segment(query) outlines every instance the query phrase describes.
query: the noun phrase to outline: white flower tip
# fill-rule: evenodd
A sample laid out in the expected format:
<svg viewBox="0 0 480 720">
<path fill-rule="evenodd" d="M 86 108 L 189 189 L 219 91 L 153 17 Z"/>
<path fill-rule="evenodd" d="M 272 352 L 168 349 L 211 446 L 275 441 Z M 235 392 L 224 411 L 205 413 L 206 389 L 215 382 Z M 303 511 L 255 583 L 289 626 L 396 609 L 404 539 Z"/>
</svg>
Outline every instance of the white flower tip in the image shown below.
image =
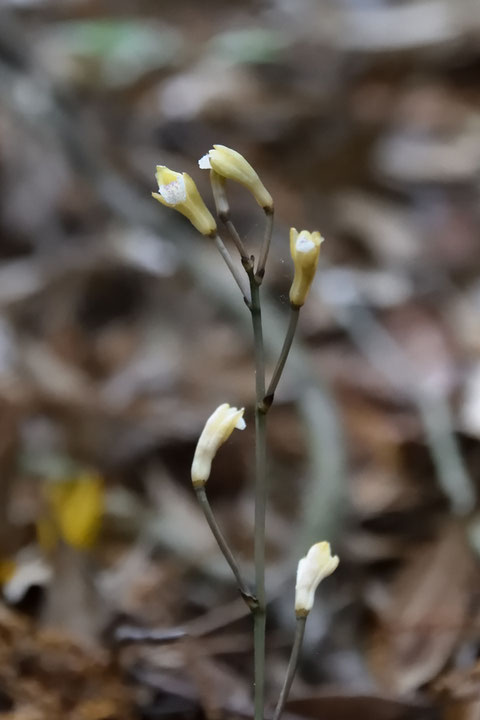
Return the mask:
<svg viewBox="0 0 480 720">
<path fill-rule="evenodd" d="M 311 238 L 309 233 L 301 232 L 298 236 L 295 246 L 296 251 L 302 253 L 306 253 L 310 251 L 315 248 L 315 244 Z"/>
<path fill-rule="evenodd" d="M 200 168 L 201 169 L 211 169 L 211 164 L 210 160 L 209 153 L 207 153 L 199 159 L 198 164 Z"/>
<path fill-rule="evenodd" d="M 168 205 L 177 205 L 186 201 L 186 190 L 184 177 L 180 175 L 178 178 L 166 185 L 159 185 L 159 193 Z"/>
<path fill-rule="evenodd" d="M 240 430 L 244 430 L 246 427 L 246 423 L 242 416 L 240 417 L 237 422 L 235 426 L 236 429 Z"/>
</svg>

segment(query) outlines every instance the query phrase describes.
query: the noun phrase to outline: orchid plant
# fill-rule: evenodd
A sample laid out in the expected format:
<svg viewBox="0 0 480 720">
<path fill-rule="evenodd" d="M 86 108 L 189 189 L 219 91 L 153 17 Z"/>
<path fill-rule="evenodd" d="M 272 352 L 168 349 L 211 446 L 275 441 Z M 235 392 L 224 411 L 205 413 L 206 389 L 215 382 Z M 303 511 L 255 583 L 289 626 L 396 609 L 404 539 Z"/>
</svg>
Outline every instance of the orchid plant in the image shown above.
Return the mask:
<svg viewBox="0 0 480 720">
<path fill-rule="evenodd" d="M 175 172 L 164 166 L 157 166 L 156 173 L 158 192 L 151 195 L 161 203 L 183 214 L 200 234 L 213 240 L 241 292 L 252 321 L 256 377 L 255 388 L 255 514 L 254 548 L 255 580 L 253 590 L 244 579 L 240 567 L 219 526 L 208 500 L 206 489 L 212 463 L 219 448 L 230 436 L 235 428 L 245 429 L 244 411 L 225 403 L 219 406 L 208 419 L 198 441 L 191 469 L 192 482 L 200 505 L 221 551 L 234 574 L 239 590 L 253 617 L 254 645 L 254 720 L 264 720 L 265 636 L 266 609 L 265 572 L 265 519 L 267 499 L 266 471 L 267 467 L 266 442 L 266 421 L 295 335 L 300 310 L 306 300 L 317 268 L 322 237 L 319 232 L 299 231 L 293 228 L 290 232 L 290 250 L 294 267 L 294 277 L 290 291 L 290 319 L 281 351 L 268 386 L 265 379 L 265 359 L 262 322 L 261 291 L 273 231 L 274 201 L 257 173 L 240 153 L 222 145 L 217 145 L 199 160 L 200 168 L 210 171 L 210 181 L 217 215 L 240 257 L 240 263 L 236 262 L 220 236 L 216 220 L 205 204 L 192 178 L 186 173 Z M 313 605 L 315 591 L 320 582 L 335 570 L 339 561 L 337 556 L 332 556 L 328 542 L 320 542 L 311 547 L 307 554 L 298 564 L 295 599 L 296 631 L 287 672 L 274 715 L 274 720 L 280 720 L 294 677 L 302 645 L 306 619 Z M 265 233 L 257 258 L 248 251 L 231 218 L 226 188 L 227 181 L 240 182 L 250 193 L 266 214 Z"/>
</svg>

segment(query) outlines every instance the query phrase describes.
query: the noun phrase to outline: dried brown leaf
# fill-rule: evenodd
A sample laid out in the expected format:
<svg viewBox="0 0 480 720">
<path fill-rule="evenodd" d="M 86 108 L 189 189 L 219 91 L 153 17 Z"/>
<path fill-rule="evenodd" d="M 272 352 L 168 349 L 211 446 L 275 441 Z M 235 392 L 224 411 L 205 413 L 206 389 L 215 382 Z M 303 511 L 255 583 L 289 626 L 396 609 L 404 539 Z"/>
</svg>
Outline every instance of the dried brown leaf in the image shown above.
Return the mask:
<svg viewBox="0 0 480 720">
<path fill-rule="evenodd" d="M 314 696 L 287 702 L 288 717 L 327 718 L 331 720 L 350 720 L 354 718 L 367 718 L 371 720 L 421 720 L 428 720 L 434 717 L 434 712 L 428 705 L 420 702 L 401 701 L 387 696 L 362 694 L 326 694 Z"/>
<path fill-rule="evenodd" d="M 458 525 L 452 524 L 444 528 L 435 541 L 413 552 L 390 589 L 390 598 L 385 607 L 379 611 L 373 633 L 370 640 L 370 661 L 377 678 L 385 688 L 398 693 L 405 693 L 415 689 L 434 677 L 442 668 L 452 653 L 466 623 L 473 575 L 473 559 L 463 531 Z"/>
</svg>

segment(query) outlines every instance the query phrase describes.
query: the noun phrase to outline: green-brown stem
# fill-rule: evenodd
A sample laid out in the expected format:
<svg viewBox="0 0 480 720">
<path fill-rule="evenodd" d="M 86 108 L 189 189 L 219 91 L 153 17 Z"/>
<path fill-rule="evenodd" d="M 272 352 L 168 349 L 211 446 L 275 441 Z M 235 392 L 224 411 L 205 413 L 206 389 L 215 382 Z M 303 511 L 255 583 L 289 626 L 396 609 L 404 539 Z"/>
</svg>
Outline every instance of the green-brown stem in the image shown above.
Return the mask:
<svg viewBox="0 0 480 720">
<path fill-rule="evenodd" d="M 256 432 L 255 451 L 256 464 L 255 495 L 255 514 L 254 549 L 255 575 L 255 593 L 258 605 L 254 611 L 254 714 L 255 720 L 263 720 L 264 714 L 265 641 L 266 604 L 265 593 L 265 525 L 266 503 L 266 416 L 260 407 L 265 393 L 265 365 L 260 296 L 260 289 L 251 270 L 249 275 L 252 299 L 251 308 L 254 342 L 256 389 L 255 425 Z"/>
<path fill-rule="evenodd" d="M 231 256 L 220 237 L 216 234 L 213 239 L 217 248 L 222 256 L 242 294 L 247 305 L 250 306 L 250 294 L 244 280 L 244 276 L 241 275 L 240 270 L 234 263 Z"/>
<path fill-rule="evenodd" d="M 242 264 L 247 272 L 251 271 L 252 265 L 252 261 L 248 255 L 243 242 L 230 217 L 230 208 L 226 192 L 225 179 L 219 175 L 213 170 L 210 171 L 210 179 L 212 191 L 214 198 L 217 214 L 219 218 L 225 225 L 231 238 L 236 246 L 241 258 Z"/>
<path fill-rule="evenodd" d="M 222 214 L 221 218 L 225 225 L 228 231 L 231 238 L 236 246 L 241 258 L 242 264 L 246 271 L 249 272 L 252 266 L 252 259 L 248 256 L 247 251 L 229 215 Z"/>
<path fill-rule="evenodd" d="M 249 609 L 253 612 L 257 605 L 256 599 L 252 594 L 242 577 L 237 563 L 224 536 L 219 527 L 207 497 L 206 493 L 205 486 L 197 486 L 195 490 L 199 503 L 212 532 L 218 544 L 220 549 L 232 571 L 236 579 L 239 590 Z"/>
<path fill-rule="evenodd" d="M 265 268 L 268 256 L 273 229 L 274 216 L 274 212 L 273 208 L 263 208 L 266 216 L 266 224 L 264 237 L 255 274 L 255 279 L 258 285 L 262 283 L 265 272 Z"/>
<path fill-rule="evenodd" d="M 285 678 L 284 682 L 274 715 L 273 720 L 279 720 L 284 709 L 294 678 L 297 668 L 305 630 L 306 616 L 297 616 L 294 641 Z"/>
<path fill-rule="evenodd" d="M 262 402 L 262 408 L 265 414 L 272 404 L 275 392 L 283 371 L 293 340 L 296 330 L 299 316 L 300 306 L 291 305 L 289 323 L 283 346 L 270 382 L 264 398 Z"/>
</svg>

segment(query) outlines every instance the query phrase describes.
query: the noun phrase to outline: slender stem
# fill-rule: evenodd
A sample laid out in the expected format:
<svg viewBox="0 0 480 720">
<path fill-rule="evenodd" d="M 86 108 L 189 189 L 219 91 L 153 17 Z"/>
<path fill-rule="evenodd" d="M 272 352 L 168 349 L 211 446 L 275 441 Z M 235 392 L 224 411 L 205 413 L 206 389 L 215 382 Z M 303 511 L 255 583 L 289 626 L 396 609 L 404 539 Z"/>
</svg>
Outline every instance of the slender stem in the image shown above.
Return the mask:
<svg viewBox="0 0 480 720">
<path fill-rule="evenodd" d="M 213 170 L 210 171 L 210 181 L 215 203 L 217 214 L 221 221 L 225 224 L 230 235 L 239 252 L 243 266 L 247 271 L 251 269 L 251 262 L 243 242 L 238 233 L 230 217 L 230 208 L 225 186 L 225 179 Z"/>
<path fill-rule="evenodd" d="M 300 307 L 291 305 L 289 323 L 283 346 L 270 382 L 263 401 L 262 406 L 266 413 L 273 402 L 274 395 L 285 365 L 293 340 L 296 330 L 298 322 Z"/>
<path fill-rule="evenodd" d="M 265 391 L 265 363 L 260 298 L 260 289 L 251 270 L 249 275 L 252 296 L 251 309 L 254 339 L 255 368 L 256 378 L 256 402 L 255 417 L 256 439 L 255 453 L 256 461 L 254 555 L 255 567 L 255 593 L 258 605 L 254 612 L 254 677 L 255 689 L 254 698 L 255 720 L 263 720 L 264 714 L 265 641 L 266 606 L 265 597 L 265 525 L 266 503 L 266 417 L 261 407 Z"/>
<path fill-rule="evenodd" d="M 214 241 L 216 246 L 229 269 L 243 296 L 247 306 L 250 306 L 250 293 L 245 283 L 242 275 L 240 275 L 239 269 L 234 263 L 232 257 L 219 236 L 215 234 Z"/>
<path fill-rule="evenodd" d="M 206 491 L 204 486 L 197 486 L 195 490 L 197 498 L 212 532 L 218 544 L 220 549 L 232 571 L 236 579 L 239 590 L 248 607 L 253 611 L 257 604 L 256 599 L 252 594 L 243 579 L 237 563 L 224 536 L 219 527 L 207 497 Z"/>
<path fill-rule="evenodd" d="M 243 242 L 241 239 L 237 230 L 229 215 L 225 216 L 222 216 L 221 220 L 222 219 L 229 233 L 229 234 L 237 248 L 241 257 L 242 264 L 248 273 L 252 268 L 252 259 L 248 256 L 247 251 Z"/>
<path fill-rule="evenodd" d="M 266 217 L 266 224 L 264 237 L 259 257 L 257 268 L 255 275 L 256 281 L 260 285 L 262 281 L 265 273 L 265 268 L 268 256 L 273 229 L 274 215 L 273 207 L 271 208 L 265 208 L 264 210 Z"/>
<path fill-rule="evenodd" d="M 285 678 L 284 682 L 274 715 L 273 720 L 279 720 L 284 709 L 294 678 L 297 668 L 300 652 L 302 646 L 305 629 L 306 620 L 306 616 L 297 617 L 294 641 Z"/>
</svg>

